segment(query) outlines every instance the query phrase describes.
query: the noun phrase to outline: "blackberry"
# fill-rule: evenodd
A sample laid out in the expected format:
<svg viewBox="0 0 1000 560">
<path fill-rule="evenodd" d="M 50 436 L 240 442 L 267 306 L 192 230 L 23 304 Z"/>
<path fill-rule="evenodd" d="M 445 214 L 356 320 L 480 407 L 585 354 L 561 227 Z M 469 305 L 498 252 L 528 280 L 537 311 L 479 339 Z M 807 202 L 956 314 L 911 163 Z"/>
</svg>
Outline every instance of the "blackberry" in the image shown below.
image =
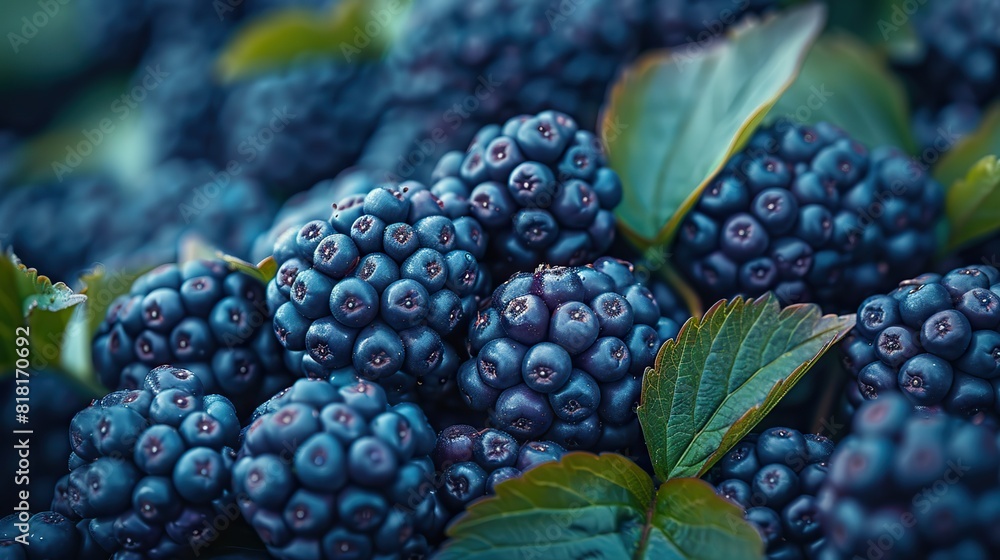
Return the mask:
<svg viewBox="0 0 1000 560">
<path fill-rule="evenodd" d="M 141 388 L 113 392 L 75 415 L 70 426 L 70 474 L 59 483 L 52 510 L 74 520 L 86 522 L 87 533 L 105 555 L 120 554 L 138 558 L 179 558 L 192 556 L 219 536 L 213 520 L 221 514 L 232 520 L 235 507 L 228 489 L 240 428 L 235 409 L 225 396 L 205 394 L 199 378 L 190 371 L 163 365 L 149 372 Z"/>
<path fill-rule="evenodd" d="M 643 0 L 645 4 L 645 19 L 643 27 L 643 49 L 685 46 L 680 48 L 703 48 L 706 44 L 723 37 L 729 27 L 751 14 L 759 16 L 773 9 L 778 3 L 774 0 L 704 0 L 696 2 L 685 0 Z"/>
<path fill-rule="evenodd" d="M 429 553 L 428 542 L 437 538 L 445 517 L 433 491 L 434 467 L 428 455 L 434 447 L 434 433 L 420 409 L 409 402 L 389 407 L 385 392 L 377 385 L 364 380 L 338 388 L 323 380 L 302 378 L 261 406 L 243 434 L 242 446 L 234 467 L 233 488 L 242 513 L 267 546 L 270 553 L 279 558 L 312 558 L 367 557 L 407 558 Z"/>
<path fill-rule="evenodd" d="M 258 235 L 253 245 L 251 255 L 253 262 L 259 262 L 272 254 L 274 245 L 280 235 L 290 228 L 300 228 L 303 224 L 315 220 L 323 220 L 329 218 L 333 211 L 332 201 L 340 200 L 352 195 L 364 195 L 381 184 L 373 172 L 361 169 L 349 169 L 332 179 L 320 181 L 308 190 L 295 194 L 284 202 L 274 218 L 273 224 L 267 231 Z"/>
<path fill-rule="evenodd" d="M 552 441 L 568 449 L 610 450 L 629 448 L 641 439 L 636 413 L 644 368 L 651 366 L 662 343 L 678 333 L 679 325 L 669 317 L 673 310 L 661 310 L 650 290 L 635 282 L 630 263 L 605 257 L 586 267 L 540 267 L 533 273 L 516 274 L 494 291 L 490 306 L 481 309 L 472 326 L 468 341 L 471 358 L 460 367 L 457 383 L 468 408 L 489 412 L 491 424 L 523 441 L 541 439 Z"/>
<path fill-rule="evenodd" d="M 65 459 L 71 451 L 66 436 L 74 413 L 86 407 L 90 402 L 87 391 L 63 374 L 48 370 L 30 371 L 30 387 L 31 395 L 29 421 L 27 425 L 16 423 L 16 388 L 23 385 L 17 384 L 13 374 L 6 376 L 0 383 L 0 417 L 4 431 L 9 434 L 14 430 L 30 429 L 30 476 L 27 481 L 27 489 L 30 494 L 29 503 L 34 506 L 51 502 L 56 481 L 64 474 Z M 5 511 L 11 511 L 20 501 L 18 494 L 24 486 L 7 484 L 0 487 L 0 501 L 4 506 Z M 3 455 L 3 469 L 13 477 L 18 469 L 18 451 L 11 450 Z M 17 440 L 11 440 L 11 445 L 17 444 Z"/>
<path fill-rule="evenodd" d="M 852 434 L 841 441 L 831 459 L 829 473 L 819 493 L 825 536 L 824 558 L 850 558 L 858 555 L 888 559 L 991 558 L 1000 554 L 1000 543 L 996 531 L 1000 513 L 997 506 L 1000 495 L 1000 435 L 994 425 L 974 423 L 946 413 L 914 408 L 899 394 L 887 394 L 874 401 L 863 403 L 853 419 Z"/>
<path fill-rule="evenodd" d="M 226 163 L 234 162 L 249 176 L 258 178 L 273 190 L 287 195 L 300 191 L 353 165 L 374 128 L 376 119 L 386 101 L 381 70 L 377 65 L 361 64 L 350 65 L 327 61 L 308 60 L 279 72 L 249 78 L 233 86 L 227 95 L 220 113 L 220 134 L 225 151 L 221 156 Z"/>
<path fill-rule="evenodd" d="M 614 208 L 622 199 L 622 188 L 617 174 L 608 167 L 601 144 L 594 134 L 580 129 L 572 118 L 562 113 L 546 111 L 533 116 L 523 115 L 511 119 L 502 126 L 492 125 L 480 129 L 465 155 L 449 154 L 442 158 L 435 173 L 437 180 L 432 189 L 441 199 L 449 211 L 457 213 L 471 212 L 492 235 L 487 261 L 494 264 L 498 275 L 532 268 L 543 262 L 554 265 L 582 265 L 603 254 L 614 240 L 615 227 Z"/>
<path fill-rule="evenodd" d="M 0 194 L 0 221 L 9 225 L 12 236 L 7 242 L 22 261 L 49 277 L 69 281 L 83 270 L 99 264 L 108 269 L 135 271 L 177 260 L 182 239 L 197 237 L 217 249 L 242 258 L 247 256 L 255 236 L 269 224 L 275 210 L 259 183 L 242 177 L 229 177 L 205 162 L 174 159 L 159 165 L 130 187 L 108 178 L 72 174 L 59 181 L 24 185 Z"/>
<path fill-rule="evenodd" d="M 995 397 L 1000 369 L 1000 271 L 982 264 L 953 270 L 945 275 L 927 274 L 900 283 L 899 287 L 888 294 L 868 297 L 857 310 L 857 324 L 842 344 L 845 361 L 859 388 L 857 398 L 874 399 L 888 393 L 901 391 L 916 406 L 942 408 L 960 416 L 971 416 L 981 412 L 996 415 L 1000 409 Z"/>
<path fill-rule="evenodd" d="M 801 433 L 791 428 L 775 427 L 758 434 L 749 434 L 723 457 L 709 473 L 718 494 L 744 509 L 747 520 L 758 529 L 765 544 L 767 557 L 773 559 L 814 557 L 814 551 L 823 546 L 823 520 L 820 514 L 817 493 L 827 477 L 829 458 L 834 449 L 834 443 L 824 436 Z"/>
<path fill-rule="evenodd" d="M 274 329 L 292 371 L 302 376 L 329 378 L 336 383 L 351 382 L 356 375 L 380 383 L 389 391 L 391 403 L 414 399 L 419 395 L 433 401 L 451 392 L 459 357 L 450 339 L 460 339 L 490 281 L 479 265 L 487 238 L 475 218 L 464 216 L 453 219 L 446 216 L 440 200 L 419 183 L 405 183 L 399 187 L 383 187 L 341 200 L 328 220 L 315 220 L 280 235 L 273 252 L 278 265 L 277 275 L 268 285 L 267 300 L 274 317 Z"/>
<path fill-rule="evenodd" d="M 149 369 L 162 364 L 173 364 L 192 371 L 207 392 L 222 394 L 235 404 L 241 418 L 245 418 L 258 404 L 286 384 L 291 379 L 284 367 L 281 349 L 271 332 L 264 285 L 257 280 L 241 272 L 230 270 L 224 261 L 206 260 L 163 265 L 140 277 L 133 284 L 129 293 L 118 298 L 113 302 L 93 339 L 93 361 L 103 384 L 112 389 L 140 389 Z"/>
<path fill-rule="evenodd" d="M 146 87 L 148 93 L 140 110 L 140 127 L 147 139 L 151 154 L 155 161 L 165 161 L 175 157 L 192 159 L 203 158 L 213 159 L 218 142 L 215 136 L 218 129 L 216 121 L 222 99 L 222 92 L 214 73 L 215 53 L 196 44 L 189 44 L 153 49 L 144 56 L 133 79 L 136 87 Z M 149 87 L 149 76 L 157 80 L 154 87 Z"/>
<path fill-rule="evenodd" d="M 106 552 L 93 546 L 92 540 L 87 539 L 86 529 L 59 513 L 51 511 L 43 511 L 20 520 L 14 514 L 0 520 L 0 558 L 7 560 L 97 560 L 108 557 Z M 28 527 L 27 546 L 14 539 L 21 535 L 21 529 L 14 526 L 18 523 L 25 523 Z"/>
<path fill-rule="evenodd" d="M 438 493 L 443 503 L 453 513 L 461 513 L 474 499 L 493 494 L 496 484 L 519 476 L 524 472 L 546 462 L 557 461 L 566 453 L 560 445 L 546 441 L 519 444 L 514 437 L 500 430 L 490 428 L 480 430 L 468 425 L 453 425 L 444 429 L 439 436 L 432 455 L 435 467 L 441 478 Z"/>
<path fill-rule="evenodd" d="M 743 151 L 735 155 L 711 182 L 681 224 L 672 248 L 681 271 L 708 302 L 741 294 L 753 298 L 772 290 L 783 304 L 813 301 L 831 313 L 856 306 L 861 294 L 870 294 L 891 286 L 898 279 L 918 273 L 936 249 L 934 229 L 942 213 L 944 189 L 903 153 L 889 147 L 870 151 L 831 124 L 797 125 L 782 121 L 757 131 Z M 841 289 L 846 278 L 852 282 L 852 290 Z"/>
<path fill-rule="evenodd" d="M 1000 94 L 1000 70 L 996 67 L 1000 59 L 1000 49 L 993 31 L 1000 22 L 1000 4 L 992 0 L 957 0 L 948 2 L 931 2 L 917 10 L 911 18 L 918 46 L 896 56 L 894 61 L 895 65 L 909 83 L 913 103 L 917 108 L 914 117 L 918 139 L 924 147 L 940 152 L 949 148 L 959 139 L 978 125 L 980 111 Z M 943 125 L 926 132 L 925 122 L 937 122 Z"/>
</svg>

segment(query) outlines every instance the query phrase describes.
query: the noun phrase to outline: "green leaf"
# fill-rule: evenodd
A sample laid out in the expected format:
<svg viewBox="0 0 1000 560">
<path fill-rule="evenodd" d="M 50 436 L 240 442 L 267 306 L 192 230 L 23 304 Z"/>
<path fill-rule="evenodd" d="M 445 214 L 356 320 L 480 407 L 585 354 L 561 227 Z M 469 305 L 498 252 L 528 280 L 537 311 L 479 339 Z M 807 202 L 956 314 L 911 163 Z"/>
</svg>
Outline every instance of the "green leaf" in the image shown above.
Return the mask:
<svg viewBox="0 0 1000 560">
<path fill-rule="evenodd" d="M 947 251 L 952 251 L 970 242 L 1000 230 L 1000 161 L 996 156 L 990 155 L 978 161 L 968 172 L 966 177 L 955 182 L 948 191 L 946 201 L 946 214 L 951 227 Z"/>
<path fill-rule="evenodd" d="M 26 337 L 29 342 L 29 364 L 32 369 L 59 368 L 62 340 L 76 305 L 86 300 L 86 296 L 75 293 L 62 282 L 53 284 L 47 277 L 39 275 L 36 269 L 24 267 L 10 251 L 0 256 L 0 370 L 15 367 L 20 357 L 17 350 L 25 347 L 17 342 L 19 338 Z"/>
<path fill-rule="evenodd" d="M 738 146 L 738 139 L 761 119 L 795 77 L 809 47 L 822 27 L 825 12 L 822 4 L 810 4 L 735 32 L 728 40 L 705 47 L 696 44 L 648 54 L 633 65 L 612 89 L 601 124 L 601 132 L 611 165 L 621 177 L 625 193 L 618 210 L 619 222 L 625 233 L 643 245 L 669 241 L 674 230 L 706 184 Z"/>
<path fill-rule="evenodd" d="M 746 523 L 739 508 L 717 496 L 707 483 L 697 480 L 673 480 L 662 486 L 654 497 L 653 481 L 642 469 L 623 456 L 614 454 L 597 455 L 575 452 L 566 455 L 561 461 L 542 465 L 497 486 L 496 496 L 474 503 L 447 531 L 451 538 L 440 551 L 438 559 L 505 560 L 530 557 L 611 559 L 630 558 L 657 560 L 705 558 L 756 559 L 762 557 L 762 544 L 755 530 Z"/>
<path fill-rule="evenodd" d="M 348 63 L 379 58 L 396 34 L 409 5 L 409 0 L 345 0 L 333 4 L 332 10 L 321 11 L 298 8 L 290 8 L 269 12 L 266 17 L 255 19 L 236 32 L 224 47 L 218 59 L 218 69 L 223 80 L 230 81 L 256 73 L 286 66 L 303 54 L 322 56 Z"/>
<path fill-rule="evenodd" d="M 933 169 L 933 175 L 941 184 L 948 187 L 965 178 L 971 168 L 984 158 L 988 156 L 1000 154 L 1000 102 L 996 102 L 989 107 L 975 132 L 961 139 L 956 136 L 945 136 L 944 140 L 948 149 Z M 960 225 L 953 223 L 952 227 Z"/>
<path fill-rule="evenodd" d="M 769 114 L 768 121 L 784 118 L 796 123 L 812 123 L 827 121 L 850 132 L 851 136 L 870 147 L 890 145 L 899 147 L 911 153 L 915 150 L 908 115 L 906 93 L 900 81 L 885 64 L 884 57 L 856 39 L 844 34 L 822 36 L 813 47 L 796 81 L 781 98 Z"/>
<path fill-rule="evenodd" d="M 248 275 L 258 280 L 265 285 L 275 277 L 278 268 L 273 256 L 269 256 L 256 265 L 230 255 L 221 254 L 221 259 L 227 263 L 231 269 L 235 270 Z"/>
<path fill-rule="evenodd" d="M 762 419 L 821 356 L 847 333 L 854 324 L 854 316 L 823 316 L 816 305 L 792 305 L 782 309 L 772 293 L 755 300 L 719 301 L 700 319 L 691 319 L 683 326 L 678 336 L 661 347 L 653 368 L 647 370 L 643 382 L 641 403 L 638 414 L 657 476 L 664 480 L 686 476 L 701 476 L 731 447 Z"/>
</svg>

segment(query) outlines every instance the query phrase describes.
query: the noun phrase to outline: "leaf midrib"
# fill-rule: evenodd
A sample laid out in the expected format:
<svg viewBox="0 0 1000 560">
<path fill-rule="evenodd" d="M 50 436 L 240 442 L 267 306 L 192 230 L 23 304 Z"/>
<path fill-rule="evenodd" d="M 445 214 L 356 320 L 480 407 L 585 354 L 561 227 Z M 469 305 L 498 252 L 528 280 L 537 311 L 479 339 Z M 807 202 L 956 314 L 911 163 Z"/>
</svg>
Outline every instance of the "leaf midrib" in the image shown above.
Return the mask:
<svg viewBox="0 0 1000 560">
<path fill-rule="evenodd" d="M 781 358 L 786 356 L 795 348 L 781 354 L 761 367 L 737 388 L 727 394 L 720 405 L 707 419 L 702 425 L 697 428 L 695 434 L 685 446 L 684 450 L 677 462 L 671 470 L 671 477 L 676 476 L 674 473 L 680 465 L 684 464 L 685 460 L 693 450 L 694 444 L 701 436 L 712 422 L 722 411 L 726 409 L 726 403 L 749 382 L 755 379 L 760 372 L 776 362 Z M 796 348 L 800 347 L 814 340 L 835 329 L 826 329 L 813 334 L 808 338 L 804 339 Z M 808 314 L 799 321 L 799 325 L 805 320 L 809 318 Z M 727 379 L 731 376 L 733 371 L 731 367 L 728 372 Z M 793 334 L 796 329 L 790 329 L 789 337 Z M 755 326 L 759 318 L 753 322 Z M 674 393 L 676 399 L 676 387 Z M 780 379 L 777 383 L 781 383 Z"/>
</svg>

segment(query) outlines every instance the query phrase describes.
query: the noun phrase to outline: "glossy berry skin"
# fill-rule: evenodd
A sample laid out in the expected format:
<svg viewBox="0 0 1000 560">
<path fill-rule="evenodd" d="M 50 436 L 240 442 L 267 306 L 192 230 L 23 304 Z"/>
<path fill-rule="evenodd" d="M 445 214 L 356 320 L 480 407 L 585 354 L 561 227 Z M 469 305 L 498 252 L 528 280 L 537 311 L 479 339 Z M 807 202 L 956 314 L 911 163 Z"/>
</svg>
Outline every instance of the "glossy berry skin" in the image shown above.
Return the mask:
<svg viewBox="0 0 1000 560">
<path fill-rule="evenodd" d="M 742 295 L 755 298 L 771 290 L 783 304 L 813 302 L 832 313 L 854 308 L 862 296 L 890 288 L 899 280 L 920 272 L 937 246 L 933 231 L 941 215 L 943 188 L 900 151 L 889 147 L 870 150 L 831 124 L 797 125 L 781 121 L 757 131 L 743 151 L 733 156 L 702 193 L 696 206 L 686 215 L 672 249 L 682 272 L 707 302 Z M 843 282 L 850 280 L 853 289 L 843 290 Z"/>
<path fill-rule="evenodd" d="M 199 377 L 191 371 L 163 365 L 150 371 L 139 388 L 112 392 L 75 415 L 69 427 L 71 473 L 59 482 L 52 509 L 87 528 L 80 533 L 84 542 L 93 542 L 103 556 L 131 553 L 137 558 L 161 559 L 187 557 L 214 541 L 220 532 L 209 521 L 234 506 L 229 490 L 231 471 L 241 428 L 232 402 L 218 394 L 205 394 Z"/>
<path fill-rule="evenodd" d="M 623 197 L 618 175 L 608 167 L 600 142 L 593 133 L 584 130 L 567 114 L 546 110 L 539 114 L 514 117 L 502 126 L 490 125 L 480 130 L 464 155 L 460 167 L 452 168 L 450 154 L 441 159 L 432 191 L 443 200 L 457 200 L 457 212 L 469 212 L 483 224 L 491 237 L 486 259 L 497 277 L 506 277 L 517 271 L 527 271 L 544 262 L 551 265 L 578 266 L 589 262 L 607 251 L 614 239 L 615 219 L 611 213 Z"/>
<path fill-rule="evenodd" d="M 747 520 L 760 532 L 766 546 L 767 558 L 772 559 L 794 557 L 809 558 L 811 549 L 821 542 L 823 535 L 823 521 L 818 508 L 817 492 L 827 476 L 829 458 L 834 449 L 833 442 L 824 436 L 802 433 L 790 428 L 776 427 L 746 437 L 730 450 L 709 473 L 708 477 L 715 485 L 717 493 L 745 510 Z"/>
<path fill-rule="evenodd" d="M 469 338 L 470 359 L 461 367 L 457 382 L 466 407 L 488 412 L 492 425 L 514 436 L 518 441 L 549 440 L 567 449 L 611 450 L 626 449 L 640 440 L 635 410 L 641 387 L 641 377 L 665 339 L 659 333 L 675 336 L 679 327 L 672 318 L 677 309 L 661 310 L 653 294 L 635 280 L 631 263 L 604 256 L 586 267 L 539 267 L 534 272 L 515 275 L 495 290 L 488 306 L 480 310 Z"/>
<path fill-rule="evenodd" d="M 861 404 L 853 420 L 852 433 L 839 443 L 830 461 L 830 471 L 818 494 L 820 511 L 824 519 L 825 549 L 823 558 L 864 556 L 874 541 L 887 559 L 975 558 L 997 557 L 1000 546 L 991 530 L 996 524 L 996 501 L 1000 487 L 1000 434 L 994 424 L 973 422 L 943 411 L 913 407 L 902 395 L 891 393 Z"/>
<path fill-rule="evenodd" d="M 991 266 L 973 265 L 955 269 L 944 275 L 928 274 L 903 282 L 891 293 L 868 297 L 858 308 L 856 326 L 841 345 L 846 365 L 857 380 L 860 398 L 874 399 L 887 392 L 901 392 L 916 406 L 941 408 L 961 416 L 970 416 L 980 413 L 996 414 L 1000 410 L 996 397 L 997 378 L 1000 373 L 1000 272 Z M 855 397 L 855 406 L 861 402 Z"/>
<path fill-rule="evenodd" d="M 495 485 L 505 480 L 518 477 L 524 472 L 544 463 L 560 460 L 566 450 L 561 446 L 550 441 L 533 441 L 519 444 L 513 436 L 498 429 L 490 428 L 480 430 L 467 425 L 454 425 L 446 428 L 440 433 L 432 456 L 436 470 L 440 473 L 442 484 L 437 492 L 445 506 L 454 514 L 460 513 L 473 501 L 481 497 L 495 494 Z"/>
<path fill-rule="evenodd" d="M 383 388 L 366 380 L 338 387 L 320 379 L 301 379 L 260 406 L 243 434 L 243 442 L 233 470 L 233 487 L 242 515 L 255 530 L 274 557 L 284 559 L 300 558 L 303 550 L 313 551 L 313 558 L 326 559 L 339 558 L 344 551 L 355 550 L 361 558 L 377 554 L 392 558 L 406 558 L 409 552 L 429 553 L 427 541 L 436 539 L 445 522 L 433 491 L 434 471 L 429 454 L 435 446 L 434 432 L 420 409 L 409 403 L 390 406 Z"/>
<path fill-rule="evenodd" d="M 94 364 L 105 386 L 116 389 L 133 389 L 141 387 L 146 373 L 151 368 L 168 363 L 193 371 L 199 378 L 206 392 L 222 394 L 231 400 L 244 418 L 263 400 L 278 390 L 290 377 L 282 362 L 281 349 L 271 333 L 264 285 L 247 274 L 233 270 L 222 260 L 204 260 L 159 266 L 134 281 L 128 294 L 119 297 L 112 303 L 92 342 Z"/>
<path fill-rule="evenodd" d="M 454 379 L 460 360 L 452 342 L 463 336 L 470 317 L 489 286 L 488 274 L 478 266 L 485 249 L 483 231 L 472 217 L 447 217 L 438 199 L 422 185 L 410 182 L 397 186 L 379 186 L 362 195 L 350 196 L 338 202 L 327 220 L 315 220 L 283 232 L 273 247 L 279 270 L 267 287 L 267 305 L 274 313 L 273 332 L 284 351 L 286 365 L 298 376 L 329 379 L 334 383 L 351 382 L 356 377 L 383 384 L 392 403 L 422 399 L 436 402 L 454 391 Z"/>
</svg>

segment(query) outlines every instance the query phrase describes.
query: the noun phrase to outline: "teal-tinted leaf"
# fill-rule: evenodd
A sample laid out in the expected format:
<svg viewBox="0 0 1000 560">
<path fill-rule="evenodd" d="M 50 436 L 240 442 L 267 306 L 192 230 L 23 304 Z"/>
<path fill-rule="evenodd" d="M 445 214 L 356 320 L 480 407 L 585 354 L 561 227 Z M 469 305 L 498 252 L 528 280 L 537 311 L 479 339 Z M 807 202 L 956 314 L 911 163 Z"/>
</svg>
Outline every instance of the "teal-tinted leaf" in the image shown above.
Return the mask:
<svg viewBox="0 0 1000 560">
<path fill-rule="evenodd" d="M 933 168 L 933 175 L 943 186 L 948 187 L 965 178 L 969 172 L 979 161 L 988 156 L 1000 154 L 1000 101 L 992 105 L 988 110 L 974 133 L 961 139 L 951 135 L 947 131 L 943 131 L 943 140 L 945 147 L 950 148 Z M 953 223 L 952 228 L 961 225 Z"/>
<path fill-rule="evenodd" d="M 0 256 L 0 371 L 14 367 L 18 359 L 24 357 L 23 345 L 16 343 L 20 337 L 29 340 L 29 361 L 31 369 L 59 368 L 63 337 L 76 306 L 86 300 L 86 296 L 75 293 L 62 282 L 53 284 L 47 277 L 39 275 L 37 271 L 21 264 L 13 254 L 9 252 Z"/>
<path fill-rule="evenodd" d="M 763 544 L 757 531 L 744 520 L 742 509 L 717 495 L 714 488 L 702 480 L 691 478 L 678 478 L 669 480 L 658 488 L 648 541 L 644 551 L 639 557 L 652 560 L 667 559 L 746 559 L 763 557 Z"/>
<path fill-rule="evenodd" d="M 610 165 L 620 174 L 625 194 L 618 211 L 620 227 L 643 245 L 667 241 L 708 180 L 720 169 L 747 131 L 752 129 L 794 79 L 808 49 L 823 25 L 824 9 L 820 3 L 794 9 L 738 31 L 727 39 L 706 47 L 681 47 L 675 50 L 652 53 L 638 60 L 614 87 L 602 118 L 601 133 L 609 154 Z"/>
<path fill-rule="evenodd" d="M 898 78 L 887 68 L 883 55 L 846 34 L 825 35 L 813 46 L 796 81 L 781 98 L 768 116 L 769 121 L 783 117 L 797 123 L 812 123 L 827 121 L 849 132 L 852 137 L 871 147 L 890 145 L 912 152 L 914 148 L 908 117 L 906 93 Z"/>
<path fill-rule="evenodd" d="M 635 558 L 655 560 L 728 558 L 737 559 L 761 558 L 761 542 L 755 531 L 745 522 L 739 509 L 716 495 L 705 482 L 694 480 L 676 480 L 664 485 L 656 495 L 651 478 L 628 458 L 614 454 L 569 453 L 560 462 L 541 465 L 517 478 L 498 485 L 495 496 L 476 503 L 447 530 L 450 538 L 437 557 L 441 560 L 505 560 L 531 557 L 608 559 Z"/>
<path fill-rule="evenodd" d="M 912 49 L 916 39 L 911 23 L 911 15 L 925 6 L 925 2 L 901 2 L 897 0 L 837 0 L 829 3 L 829 28 L 850 32 L 881 51 L 895 51 Z"/>
<path fill-rule="evenodd" d="M 970 169 L 965 177 L 954 182 L 947 193 L 946 206 L 946 215 L 951 226 L 948 250 L 953 250 L 975 240 L 1000 231 L 1000 162 L 996 156 L 991 155 L 980 160 Z"/>
<path fill-rule="evenodd" d="M 854 325 L 854 316 L 823 316 L 816 305 L 793 305 L 782 309 L 771 293 L 756 300 L 719 301 L 701 320 L 691 319 L 685 324 L 676 338 L 665 343 L 658 353 L 654 368 L 648 369 L 643 380 L 642 397 L 638 414 L 657 476 L 664 480 L 687 476 L 701 476 L 733 445 L 766 415 L 816 361 Z"/>
<path fill-rule="evenodd" d="M 320 11 L 298 8 L 291 8 L 269 12 L 267 16 L 252 21 L 236 32 L 224 48 L 218 60 L 218 68 L 223 80 L 233 80 L 255 73 L 285 66 L 302 55 L 321 56 L 347 63 L 379 58 L 393 39 L 409 6 L 409 0 L 345 0 L 333 4 L 332 10 Z"/>
</svg>

